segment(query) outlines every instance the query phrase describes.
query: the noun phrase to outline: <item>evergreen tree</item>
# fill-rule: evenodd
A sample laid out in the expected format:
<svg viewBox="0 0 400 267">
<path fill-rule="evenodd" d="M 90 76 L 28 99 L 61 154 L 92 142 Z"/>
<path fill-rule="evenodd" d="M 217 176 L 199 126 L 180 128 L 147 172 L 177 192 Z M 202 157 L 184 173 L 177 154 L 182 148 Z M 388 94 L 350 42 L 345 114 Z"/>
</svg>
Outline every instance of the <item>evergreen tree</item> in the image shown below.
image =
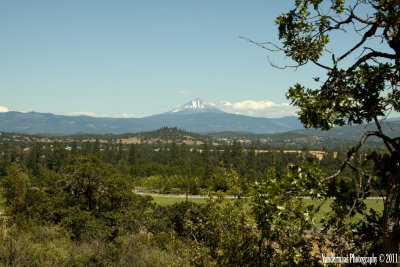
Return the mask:
<svg viewBox="0 0 400 267">
<path fill-rule="evenodd" d="M 27 193 L 30 187 L 30 181 L 29 177 L 16 163 L 12 163 L 7 170 L 7 176 L 3 177 L 2 186 L 4 191 L 4 195 L 6 202 L 6 206 L 7 210 L 14 218 L 23 211 L 25 210 L 26 206 L 25 202 Z"/>
<path fill-rule="evenodd" d="M 137 161 L 137 157 L 136 146 L 133 144 L 132 144 L 129 146 L 128 159 L 129 164 L 134 165 Z"/>
</svg>

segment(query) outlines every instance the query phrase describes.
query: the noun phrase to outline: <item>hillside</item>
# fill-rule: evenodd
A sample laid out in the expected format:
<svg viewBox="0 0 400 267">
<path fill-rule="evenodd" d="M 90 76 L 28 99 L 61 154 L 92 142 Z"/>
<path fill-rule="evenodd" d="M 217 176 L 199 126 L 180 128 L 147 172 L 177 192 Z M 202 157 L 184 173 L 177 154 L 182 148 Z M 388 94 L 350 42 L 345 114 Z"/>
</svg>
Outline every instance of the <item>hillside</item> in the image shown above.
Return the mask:
<svg viewBox="0 0 400 267">
<path fill-rule="evenodd" d="M 340 127 L 333 128 L 328 131 L 323 131 L 315 129 L 301 129 L 293 131 L 291 132 L 295 133 L 299 133 L 307 135 L 314 135 L 326 137 L 331 137 L 343 140 L 347 140 L 358 141 L 361 137 L 366 131 L 377 131 L 375 124 L 368 124 L 364 125 L 356 125 Z M 395 118 L 382 122 L 382 129 L 387 136 L 391 137 L 396 137 L 400 131 L 400 118 Z M 377 138 L 372 137 L 371 140 L 377 140 Z"/>
</svg>

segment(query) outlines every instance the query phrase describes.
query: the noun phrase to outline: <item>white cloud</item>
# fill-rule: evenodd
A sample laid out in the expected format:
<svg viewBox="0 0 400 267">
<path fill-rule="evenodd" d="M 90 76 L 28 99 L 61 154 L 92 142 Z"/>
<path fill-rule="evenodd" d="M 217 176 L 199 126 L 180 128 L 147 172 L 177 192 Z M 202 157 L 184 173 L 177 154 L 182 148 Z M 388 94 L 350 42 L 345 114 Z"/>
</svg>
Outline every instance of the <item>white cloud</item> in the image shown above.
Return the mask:
<svg viewBox="0 0 400 267">
<path fill-rule="evenodd" d="M 75 111 L 77 112 L 72 112 L 64 113 L 65 115 L 70 116 L 86 116 L 102 118 L 139 118 L 140 116 L 128 113 L 125 112 L 118 115 L 100 114 L 94 112 L 88 111 Z"/>
<path fill-rule="evenodd" d="M 291 116 L 296 115 L 296 109 L 288 103 L 276 103 L 272 101 L 266 100 L 256 101 L 258 100 L 243 100 L 245 101 L 236 102 L 232 103 L 227 101 L 222 101 L 219 108 L 227 112 L 238 114 L 253 116 L 257 116 L 274 118 L 286 116 Z"/>
<path fill-rule="evenodd" d="M 76 111 L 78 112 L 70 112 L 69 114 L 73 116 L 82 116 L 80 115 L 86 116 L 90 116 L 95 117 L 96 115 L 96 113 L 94 112 L 80 111 Z"/>
<path fill-rule="evenodd" d="M 136 118 L 139 117 L 132 114 L 124 113 L 123 113 L 119 116 L 116 117 L 123 118 Z"/>
<path fill-rule="evenodd" d="M 244 100 L 244 101 L 233 103 L 225 102 L 224 105 L 229 107 L 235 110 L 253 110 L 251 111 L 263 110 L 276 107 L 286 107 L 290 105 L 287 103 L 277 104 L 271 101 L 260 101 L 248 100 Z"/>
<path fill-rule="evenodd" d="M 7 112 L 10 110 L 8 108 L 4 106 L 0 106 L 0 113 Z"/>
</svg>

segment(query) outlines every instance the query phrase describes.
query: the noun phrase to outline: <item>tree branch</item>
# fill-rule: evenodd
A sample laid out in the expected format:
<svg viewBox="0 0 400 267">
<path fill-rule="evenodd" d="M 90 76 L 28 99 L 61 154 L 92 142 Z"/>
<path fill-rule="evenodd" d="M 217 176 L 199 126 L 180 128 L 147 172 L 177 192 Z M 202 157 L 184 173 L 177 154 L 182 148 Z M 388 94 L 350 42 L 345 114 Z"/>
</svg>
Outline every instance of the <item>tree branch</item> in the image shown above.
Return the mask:
<svg viewBox="0 0 400 267">
<path fill-rule="evenodd" d="M 400 58 L 400 55 L 392 54 L 385 53 L 377 51 L 373 51 L 363 56 L 356 61 L 351 67 L 347 69 L 348 74 L 349 73 L 353 71 L 359 66 L 363 63 L 367 61 L 372 58 L 376 57 L 380 57 L 390 59 L 395 59 Z"/>
<path fill-rule="evenodd" d="M 379 132 L 383 135 L 384 135 L 381 125 L 376 116 L 375 115 L 374 120 Z M 386 147 L 392 155 L 392 153 L 393 151 L 389 143 L 386 139 L 383 139 L 383 141 Z"/>
<path fill-rule="evenodd" d="M 268 56 L 267 59 L 270 65 L 275 68 L 283 70 L 289 68 L 291 68 L 297 70 L 297 68 L 306 64 L 307 62 L 307 61 L 303 64 L 294 65 L 290 65 L 280 66 L 272 62 Z"/>
<path fill-rule="evenodd" d="M 353 13 L 353 18 L 359 22 L 364 24 L 373 25 L 371 24 L 376 24 L 377 22 L 378 21 L 374 20 L 373 21 L 362 18 L 358 16 Z M 379 24 L 379 26 L 383 26 L 381 25 Z"/>
<path fill-rule="evenodd" d="M 367 140 L 369 137 L 374 136 L 381 138 L 385 143 L 386 145 L 386 142 L 390 148 L 389 144 L 393 146 L 393 147 L 396 151 L 400 151 L 400 145 L 397 141 L 397 138 L 393 139 L 390 138 L 379 131 L 368 131 L 363 134 L 363 135 L 357 145 L 353 147 L 348 151 L 346 159 L 338 171 L 332 175 L 324 178 L 322 179 L 325 181 L 335 178 L 344 170 L 346 166 L 350 166 L 350 162 L 353 158 L 354 155 Z"/>
<path fill-rule="evenodd" d="M 262 48 L 272 52 L 286 52 L 288 51 L 284 49 L 271 42 L 262 43 L 258 42 L 256 42 L 248 38 L 241 36 L 238 37 L 242 39 L 243 39 Z M 305 63 L 295 65 L 291 65 L 279 66 L 271 61 L 269 57 L 267 57 L 268 61 L 271 66 L 275 68 L 282 69 L 292 68 L 297 69 L 297 68 L 307 64 L 308 62 L 309 61 L 303 62 Z M 316 65 L 327 70 L 332 71 L 333 69 L 316 61 L 317 60 L 309 60 L 312 62 Z M 268 47 L 265 45 L 269 45 L 273 47 L 273 48 Z"/>
<path fill-rule="evenodd" d="M 318 62 L 315 60 L 311 60 L 311 62 L 312 62 L 316 65 L 327 70 L 331 71 L 334 69 L 332 68 L 331 68 Z"/>
<path fill-rule="evenodd" d="M 370 136 L 376 136 L 380 135 L 380 133 L 376 131 L 367 131 L 361 138 L 357 145 L 353 147 L 348 151 L 346 159 L 338 171 L 332 175 L 324 178 L 322 179 L 325 181 L 335 178 L 342 172 L 352 159 L 354 155 L 359 149 L 367 140 Z"/>
<path fill-rule="evenodd" d="M 328 31 L 337 29 L 341 29 L 342 24 L 343 25 L 352 23 L 354 18 L 352 10 L 349 10 L 349 14 L 350 13 L 346 19 L 344 20 L 338 20 L 329 15 L 328 19 L 332 21 L 337 24 L 336 25 L 328 27 L 327 29 Z"/>
<path fill-rule="evenodd" d="M 286 50 L 270 42 L 263 43 L 257 42 L 254 41 L 246 37 L 240 36 L 238 37 L 242 39 L 243 39 L 260 47 L 269 51 L 274 52 L 282 51 L 285 52 Z M 270 45 L 275 48 L 273 49 L 271 48 L 266 46 L 266 45 Z"/>
<path fill-rule="evenodd" d="M 366 32 L 364 34 L 360 42 L 355 45 L 354 47 L 349 50 L 344 54 L 338 58 L 337 57 L 337 62 L 341 61 L 342 60 L 349 55 L 355 50 L 361 46 L 364 42 L 376 32 L 377 28 L 378 28 L 376 24 L 373 24 L 370 29 Z"/>
</svg>

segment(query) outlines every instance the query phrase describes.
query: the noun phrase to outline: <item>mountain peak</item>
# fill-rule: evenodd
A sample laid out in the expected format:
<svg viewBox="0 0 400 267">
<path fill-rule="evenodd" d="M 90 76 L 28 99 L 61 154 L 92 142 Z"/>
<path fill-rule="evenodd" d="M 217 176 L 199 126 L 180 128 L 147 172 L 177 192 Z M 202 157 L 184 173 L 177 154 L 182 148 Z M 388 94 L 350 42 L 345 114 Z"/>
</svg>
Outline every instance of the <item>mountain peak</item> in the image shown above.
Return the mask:
<svg viewBox="0 0 400 267">
<path fill-rule="evenodd" d="M 190 101 L 185 104 L 174 109 L 168 112 L 170 114 L 184 114 L 203 113 L 222 113 L 224 112 L 220 110 L 215 107 L 211 104 L 207 102 L 200 98 L 197 98 Z"/>
</svg>

